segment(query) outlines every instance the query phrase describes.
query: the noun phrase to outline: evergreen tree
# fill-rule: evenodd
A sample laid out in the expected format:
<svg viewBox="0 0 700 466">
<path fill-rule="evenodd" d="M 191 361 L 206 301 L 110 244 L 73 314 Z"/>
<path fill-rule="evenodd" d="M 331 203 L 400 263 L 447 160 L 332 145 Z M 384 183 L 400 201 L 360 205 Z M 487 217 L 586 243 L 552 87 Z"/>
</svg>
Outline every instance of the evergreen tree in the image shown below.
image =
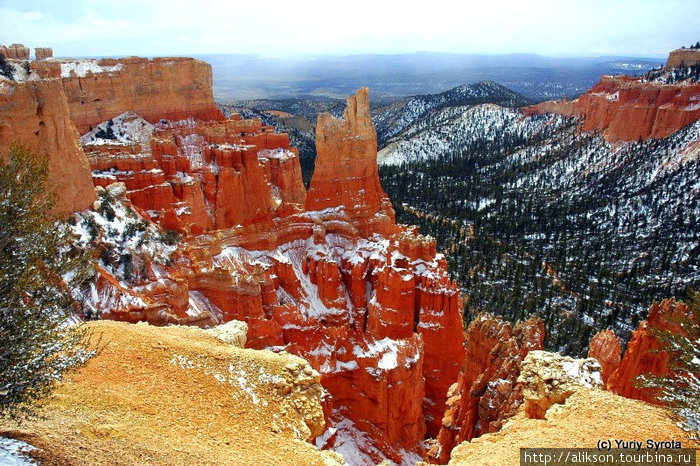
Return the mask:
<svg viewBox="0 0 700 466">
<path fill-rule="evenodd" d="M 16 146 L 11 149 L 8 161 L 0 159 L 0 413 L 12 417 L 35 413 L 32 402 L 48 393 L 54 383 L 69 369 L 83 362 L 93 354 L 88 348 L 87 335 L 85 329 L 69 324 L 75 305 L 71 290 L 90 273 L 84 253 L 70 250 L 70 239 L 66 230 L 53 214 L 54 196 L 47 187 L 47 167 L 45 161 L 40 161 L 24 147 Z"/>
</svg>

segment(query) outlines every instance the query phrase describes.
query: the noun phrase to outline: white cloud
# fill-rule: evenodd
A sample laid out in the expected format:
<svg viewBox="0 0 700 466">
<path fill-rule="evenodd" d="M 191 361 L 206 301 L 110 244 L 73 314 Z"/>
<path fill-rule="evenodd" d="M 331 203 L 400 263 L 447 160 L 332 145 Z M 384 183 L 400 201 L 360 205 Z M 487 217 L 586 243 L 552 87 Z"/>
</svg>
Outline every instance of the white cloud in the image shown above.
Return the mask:
<svg viewBox="0 0 700 466">
<path fill-rule="evenodd" d="M 668 49 L 700 40 L 700 4 L 695 0 L 619 0 L 612 2 L 600 0 L 543 0 L 535 1 L 497 0 L 473 2 L 434 0 L 417 5 L 403 1 L 360 0 L 348 2 L 269 0 L 265 2 L 222 2 L 218 0 L 183 1 L 171 0 L 105 2 L 96 0 L 54 2 L 46 0 L 5 0 L 0 8 L 0 42 L 22 42 L 30 46 L 53 46 L 57 55 L 104 55 L 123 54 L 160 55 L 207 53 L 266 53 L 270 54 L 407 52 L 422 50 L 474 53 L 506 53 L 519 52 L 564 55 L 608 54 L 663 55 Z"/>
</svg>

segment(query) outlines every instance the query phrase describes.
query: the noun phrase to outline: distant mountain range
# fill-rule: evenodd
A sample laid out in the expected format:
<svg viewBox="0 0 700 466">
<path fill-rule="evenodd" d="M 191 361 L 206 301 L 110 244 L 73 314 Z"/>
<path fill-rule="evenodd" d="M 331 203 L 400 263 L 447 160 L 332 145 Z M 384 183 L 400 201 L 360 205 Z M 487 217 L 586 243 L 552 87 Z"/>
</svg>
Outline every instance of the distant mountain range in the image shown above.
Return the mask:
<svg viewBox="0 0 700 466">
<path fill-rule="evenodd" d="M 596 57 L 560 58 L 526 54 L 494 55 L 456 54 L 421 52 L 409 54 L 381 55 L 270 57 L 251 55 L 201 55 L 197 57 L 212 64 L 214 75 L 214 93 L 217 100 L 226 102 L 256 99 L 277 99 L 327 97 L 342 100 L 362 86 L 370 86 L 373 102 L 377 104 L 412 95 L 440 93 L 463 84 L 487 80 L 495 81 L 535 101 L 578 95 L 589 88 L 604 74 L 641 74 L 664 63 L 661 59 L 608 56 Z"/>
</svg>

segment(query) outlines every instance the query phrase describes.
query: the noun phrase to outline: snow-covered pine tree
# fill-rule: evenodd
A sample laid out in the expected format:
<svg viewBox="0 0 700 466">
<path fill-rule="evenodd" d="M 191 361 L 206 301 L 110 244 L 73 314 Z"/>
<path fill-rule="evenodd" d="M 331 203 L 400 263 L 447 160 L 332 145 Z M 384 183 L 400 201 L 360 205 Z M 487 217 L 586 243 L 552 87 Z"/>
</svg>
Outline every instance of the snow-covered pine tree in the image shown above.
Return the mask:
<svg viewBox="0 0 700 466">
<path fill-rule="evenodd" d="M 55 381 L 59 380 L 66 371 L 85 361 L 93 353 L 89 350 L 86 330 L 69 322 L 75 303 L 71 293 L 76 283 L 83 280 L 89 272 L 89 264 L 81 252 L 69 250 L 70 240 L 66 229 L 53 214 L 54 196 L 47 184 L 47 165 L 25 147 L 17 145 L 11 149 L 7 161 L 0 157 L 0 414 L 15 418 L 35 412 L 33 401 L 47 394 Z"/>
</svg>

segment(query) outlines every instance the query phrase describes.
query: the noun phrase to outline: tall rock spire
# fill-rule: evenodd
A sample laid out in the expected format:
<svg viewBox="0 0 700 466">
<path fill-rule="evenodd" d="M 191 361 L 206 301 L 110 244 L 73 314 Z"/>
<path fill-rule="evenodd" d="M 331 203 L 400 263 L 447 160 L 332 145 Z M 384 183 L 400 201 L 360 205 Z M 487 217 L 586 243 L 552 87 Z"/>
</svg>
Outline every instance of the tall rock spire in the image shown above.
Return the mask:
<svg viewBox="0 0 700 466">
<path fill-rule="evenodd" d="M 360 236 L 367 237 L 375 233 L 387 234 L 395 230 L 393 208 L 379 181 L 377 162 L 377 138 L 369 107 L 369 88 L 363 87 L 353 96 L 349 97 L 343 119 L 338 119 L 327 113 L 319 114 L 316 131 L 316 146 L 317 152 L 315 169 L 308 193 L 306 205 L 307 210 L 320 210 L 343 206 Z"/>
</svg>

